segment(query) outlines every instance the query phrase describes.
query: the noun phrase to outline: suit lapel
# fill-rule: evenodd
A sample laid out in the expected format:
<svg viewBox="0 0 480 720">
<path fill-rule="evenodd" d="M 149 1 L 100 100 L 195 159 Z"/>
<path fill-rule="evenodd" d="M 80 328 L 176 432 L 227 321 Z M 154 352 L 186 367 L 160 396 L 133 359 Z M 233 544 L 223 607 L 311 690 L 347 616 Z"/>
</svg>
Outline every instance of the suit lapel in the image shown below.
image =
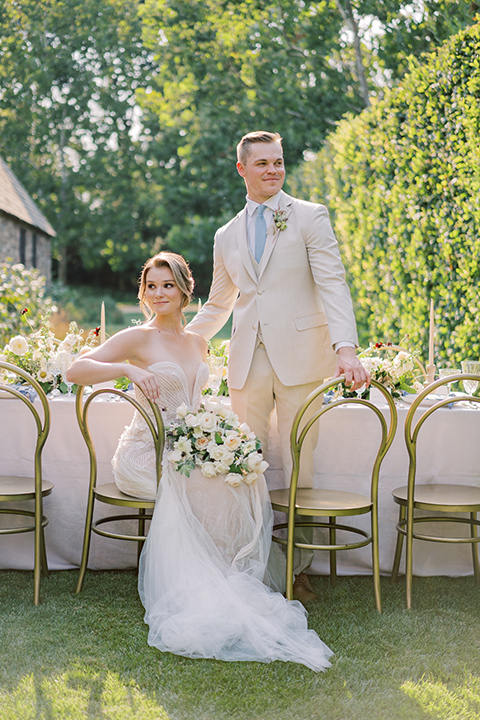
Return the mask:
<svg viewBox="0 0 480 720">
<path fill-rule="evenodd" d="M 248 248 L 246 223 L 247 213 L 245 207 L 237 216 L 235 226 L 235 234 L 240 256 L 244 266 L 254 282 L 257 282 L 257 277 Z"/>
<path fill-rule="evenodd" d="M 258 277 L 260 279 L 267 265 L 277 241 L 280 231 L 273 221 L 267 234 L 265 249 L 261 260 Z M 287 220 L 291 210 L 291 204 L 292 198 L 282 191 L 279 201 L 278 210 L 287 212 Z"/>
</svg>

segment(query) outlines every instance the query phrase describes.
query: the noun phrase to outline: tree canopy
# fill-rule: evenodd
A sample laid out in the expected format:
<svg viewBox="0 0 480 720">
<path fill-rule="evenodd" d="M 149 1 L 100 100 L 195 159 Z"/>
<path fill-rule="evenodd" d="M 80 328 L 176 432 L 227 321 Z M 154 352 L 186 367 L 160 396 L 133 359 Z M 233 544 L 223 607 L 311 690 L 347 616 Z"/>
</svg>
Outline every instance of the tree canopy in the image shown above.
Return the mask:
<svg viewBox="0 0 480 720">
<path fill-rule="evenodd" d="M 357 115 L 403 76 L 411 56 L 419 56 L 471 21 L 476 4 L 452 0 L 413 0 L 409 3 L 365 0 L 151 0 L 3 0 L 0 10 L 0 152 L 27 188 L 58 232 L 56 252 L 61 279 L 133 285 L 140 265 L 153 252 L 164 246 L 183 253 L 190 259 L 201 293 L 209 287 L 213 230 L 243 205 L 244 187 L 235 170 L 235 146 L 243 132 L 264 127 L 282 133 L 288 168 L 301 164 L 307 151 L 319 151 L 327 134 L 346 113 Z"/>
</svg>

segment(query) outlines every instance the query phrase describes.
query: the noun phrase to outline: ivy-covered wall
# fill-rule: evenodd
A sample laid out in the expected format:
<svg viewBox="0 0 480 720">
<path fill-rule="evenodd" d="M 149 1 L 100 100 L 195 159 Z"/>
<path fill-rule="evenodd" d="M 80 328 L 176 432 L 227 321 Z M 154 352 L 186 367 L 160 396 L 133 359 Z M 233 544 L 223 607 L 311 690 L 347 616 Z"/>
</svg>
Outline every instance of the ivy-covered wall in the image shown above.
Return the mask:
<svg viewBox="0 0 480 720">
<path fill-rule="evenodd" d="M 377 340 L 398 343 L 406 333 L 427 358 L 429 299 L 435 300 L 437 364 L 469 358 L 480 360 L 480 28 L 477 24 L 453 38 L 420 66 L 413 68 L 401 85 L 388 93 L 385 98 L 356 118 L 345 118 L 333 134 L 323 152 L 296 176 L 296 189 L 312 199 L 326 203 L 331 212 L 347 270 L 356 307 L 362 344 Z"/>
</svg>

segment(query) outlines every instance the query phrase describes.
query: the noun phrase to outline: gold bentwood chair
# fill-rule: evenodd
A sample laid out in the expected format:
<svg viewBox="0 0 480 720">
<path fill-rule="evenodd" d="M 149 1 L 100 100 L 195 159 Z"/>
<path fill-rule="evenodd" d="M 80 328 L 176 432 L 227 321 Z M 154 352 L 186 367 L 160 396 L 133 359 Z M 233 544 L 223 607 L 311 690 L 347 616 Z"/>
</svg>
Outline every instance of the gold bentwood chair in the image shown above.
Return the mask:
<svg viewBox="0 0 480 720">
<path fill-rule="evenodd" d="M 39 605 L 41 576 L 48 576 L 48 569 L 43 528 L 49 523 L 43 512 L 43 498 L 50 495 L 54 486 L 42 478 L 42 453 L 50 428 L 50 416 L 49 405 L 46 395 L 41 386 L 29 373 L 7 362 L 0 361 L 0 393 L 5 393 L 22 401 L 32 415 L 36 426 L 36 438 L 33 456 L 33 477 L 0 476 L 0 503 L 13 503 L 28 501 L 34 501 L 34 510 L 8 507 L 0 507 L 0 514 L 8 516 L 18 516 L 31 519 L 30 523 L 26 519 L 23 525 L 0 527 L 0 535 L 34 532 L 34 604 Z M 11 379 L 18 378 L 19 384 L 14 385 L 4 381 L 5 374 L 9 374 Z M 35 392 L 39 399 L 39 405 L 34 402 Z"/>
<path fill-rule="evenodd" d="M 286 546 L 287 561 L 286 580 L 286 597 L 293 600 L 293 568 L 294 548 L 301 548 L 328 551 L 330 556 L 330 580 L 332 585 L 336 585 L 336 551 L 355 549 L 372 544 L 372 567 L 376 607 L 381 613 L 380 577 L 378 535 L 378 486 L 381 463 L 392 443 L 397 425 L 396 407 L 390 393 L 373 379 L 372 386 L 379 389 L 388 406 L 388 423 L 380 409 L 370 401 L 358 397 L 338 398 L 318 409 L 314 409 L 315 402 L 327 391 L 343 381 L 344 375 L 325 382 L 312 392 L 297 412 L 293 422 L 290 441 L 293 464 L 289 489 L 271 490 L 270 495 L 273 509 L 287 514 L 287 522 L 274 525 L 274 531 L 287 528 L 287 540 L 274 534 L 273 540 Z M 320 419 L 340 406 L 347 405 L 361 405 L 375 413 L 380 425 L 378 448 L 372 470 L 369 495 L 364 495 L 335 489 L 297 488 L 302 447 L 307 434 Z M 301 542 L 295 541 L 295 532 L 298 527 L 328 528 L 328 543 Z M 370 530 L 338 523 L 337 518 L 361 515 L 370 514 L 371 525 Z M 339 544 L 336 535 L 339 530 L 359 536 L 363 539 Z M 316 517 L 326 517 L 327 521 L 317 521 Z"/>
<path fill-rule="evenodd" d="M 146 536 L 146 522 L 150 519 L 156 501 L 139 499 L 122 493 L 114 482 L 97 485 L 97 457 L 88 422 L 89 412 L 94 400 L 105 394 L 115 395 L 131 403 L 144 419 L 152 435 L 156 458 L 157 487 L 160 481 L 162 457 L 164 442 L 164 429 L 162 417 L 157 405 L 149 401 L 152 418 L 132 395 L 113 388 L 100 388 L 93 391 L 84 401 L 84 387 L 80 386 L 77 390 L 76 399 L 76 411 L 78 423 L 89 452 L 90 466 L 90 477 L 83 548 L 76 593 L 82 591 L 88 561 L 92 531 L 101 536 L 116 539 L 134 541 L 138 543 L 137 562 Z M 94 520 L 94 506 L 97 501 L 109 505 L 134 509 L 137 513 L 127 514 L 116 514 Z M 138 534 L 104 529 L 104 524 L 121 522 L 127 520 L 136 520 L 138 524 Z"/>
<path fill-rule="evenodd" d="M 420 431 L 429 417 L 439 409 L 453 403 L 468 401 L 480 405 L 480 398 L 467 395 L 449 395 L 427 408 L 420 407 L 425 398 L 439 388 L 453 382 L 464 380 L 480 381 L 480 376 L 469 374 L 459 374 L 435 381 L 418 394 L 408 411 L 405 424 L 405 440 L 409 458 L 408 485 L 396 489 L 392 492 L 394 500 L 399 506 L 399 521 L 397 525 L 397 540 L 392 575 L 392 582 L 397 578 L 402 551 L 404 535 L 406 539 L 406 605 L 409 610 L 412 604 L 413 548 L 413 539 L 435 542 L 471 544 L 475 582 L 480 583 L 479 561 L 477 544 L 480 540 L 477 534 L 477 527 L 480 523 L 476 516 L 480 509 L 480 487 L 444 483 L 416 484 L 417 452 L 417 443 Z M 465 524 L 469 526 L 470 536 L 457 537 L 434 535 L 416 529 L 422 523 L 441 523 Z M 468 513 L 469 517 L 451 515 L 454 513 Z M 415 515 L 415 511 L 424 511 L 423 515 Z M 424 515 L 425 511 L 436 513 Z M 423 413 L 416 417 L 417 411 Z"/>
</svg>

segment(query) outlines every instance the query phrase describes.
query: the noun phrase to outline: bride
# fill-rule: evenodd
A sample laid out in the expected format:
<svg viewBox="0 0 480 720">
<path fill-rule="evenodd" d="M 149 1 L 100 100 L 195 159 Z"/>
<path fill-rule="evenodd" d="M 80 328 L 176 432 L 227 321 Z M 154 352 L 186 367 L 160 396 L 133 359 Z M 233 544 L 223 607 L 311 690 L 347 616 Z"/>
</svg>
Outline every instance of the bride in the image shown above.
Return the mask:
<svg viewBox="0 0 480 720">
<path fill-rule="evenodd" d="M 233 486 L 225 482 L 226 475 L 206 478 L 197 467 L 187 476 L 176 470 L 164 455 L 161 481 L 157 493 L 153 444 L 144 420 L 136 413 L 132 422 L 124 431 L 112 462 L 116 484 L 124 493 L 140 498 L 157 498 L 147 539 L 142 552 L 139 571 L 139 593 L 145 609 L 145 621 L 149 626 L 148 643 L 162 650 L 193 658 L 213 658 L 230 661 L 294 661 L 319 672 L 329 666 L 332 653 L 313 630 L 308 630 L 305 610 L 299 602 L 286 600 L 280 592 L 283 586 L 284 560 L 277 546 L 271 547 L 273 516 L 263 473 L 252 483 Z M 138 400 L 148 407 L 145 397 L 159 404 L 166 427 L 175 421 L 177 408 L 183 405 L 194 411 L 199 406 L 202 388 L 208 380 L 207 345 L 203 338 L 184 329 L 183 312 L 192 296 L 193 280 L 187 264 L 181 256 L 168 252 L 162 252 L 147 261 L 141 273 L 138 297 L 147 322 L 118 332 L 103 344 L 74 361 L 67 373 L 68 381 L 80 384 L 93 384 L 124 376 L 134 383 Z"/>
</svg>

